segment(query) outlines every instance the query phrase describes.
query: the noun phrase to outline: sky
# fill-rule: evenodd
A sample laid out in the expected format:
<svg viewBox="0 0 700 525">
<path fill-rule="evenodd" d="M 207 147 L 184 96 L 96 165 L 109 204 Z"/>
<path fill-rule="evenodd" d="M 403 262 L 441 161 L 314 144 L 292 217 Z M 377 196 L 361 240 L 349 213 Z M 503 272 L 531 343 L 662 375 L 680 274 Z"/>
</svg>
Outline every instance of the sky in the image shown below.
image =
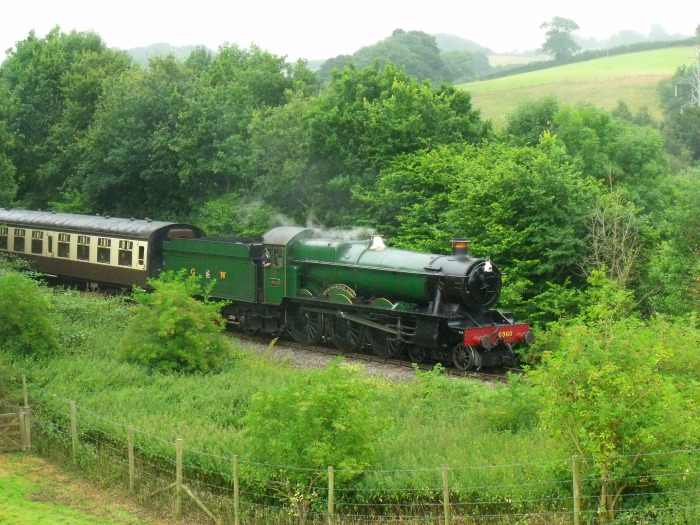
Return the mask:
<svg viewBox="0 0 700 525">
<path fill-rule="evenodd" d="M 328 0 L 230 0 L 226 1 L 200 0 L 185 3 L 177 0 L 26 0 L 19 2 L 3 3 L 0 8 L 0 62 L 5 56 L 4 52 L 28 36 L 31 29 L 42 39 L 57 24 L 66 34 L 72 30 L 97 32 L 108 46 L 125 50 L 164 42 L 174 46 L 203 45 L 215 51 L 224 44 L 236 44 L 243 49 L 255 45 L 274 54 L 294 60 L 301 58 L 314 60 L 349 54 L 390 36 L 395 29 L 416 30 L 431 34 L 445 33 L 471 40 L 498 53 L 536 49 L 545 41 L 545 30 L 539 27 L 557 16 L 573 20 L 581 28 L 574 33 L 583 38 L 606 39 L 623 30 L 632 30 L 647 35 L 653 25 L 658 24 L 668 33 L 692 36 L 700 22 L 700 17 L 686 0 L 670 0 L 651 2 L 620 0 L 547 1 L 499 0 L 351 0 L 343 2 Z"/>
</svg>

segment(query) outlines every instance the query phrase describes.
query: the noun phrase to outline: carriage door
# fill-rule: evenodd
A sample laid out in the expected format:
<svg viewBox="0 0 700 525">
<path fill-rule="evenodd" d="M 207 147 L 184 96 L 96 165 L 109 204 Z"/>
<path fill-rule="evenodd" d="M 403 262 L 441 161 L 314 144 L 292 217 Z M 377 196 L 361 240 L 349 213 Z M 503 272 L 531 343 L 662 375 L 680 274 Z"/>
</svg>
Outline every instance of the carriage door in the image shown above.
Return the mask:
<svg viewBox="0 0 700 525">
<path fill-rule="evenodd" d="M 50 257 L 54 257 L 54 235 L 52 232 L 48 232 L 47 239 L 47 251 L 46 255 Z"/>
<path fill-rule="evenodd" d="M 267 304 L 273 304 L 277 305 L 281 303 L 286 294 L 285 263 L 285 246 L 269 246 L 271 257 L 271 265 L 263 269 L 264 281 L 264 302 Z"/>
</svg>

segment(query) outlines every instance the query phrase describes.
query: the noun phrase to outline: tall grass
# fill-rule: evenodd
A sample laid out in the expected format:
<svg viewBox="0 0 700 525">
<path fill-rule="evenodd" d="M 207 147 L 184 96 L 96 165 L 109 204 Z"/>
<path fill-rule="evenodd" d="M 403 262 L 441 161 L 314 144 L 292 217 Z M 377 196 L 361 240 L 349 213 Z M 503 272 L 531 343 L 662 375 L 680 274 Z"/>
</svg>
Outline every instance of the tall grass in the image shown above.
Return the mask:
<svg viewBox="0 0 700 525">
<path fill-rule="evenodd" d="M 236 348 L 233 339 L 231 351 L 236 355 L 219 374 L 183 375 L 155 373 L 140 366 L 120 361 L 113 350 L 127 319 L 128 303 L 123 299 L 80 294 L 72 291 L 55 292 L 55 322 L 66 350 L 60 355 L 14 363 L 30 378 L 32 395 L 40 398 L 44 416 L 68 429 L 69 399 L 79 405 L 79 425 L 88 425 L 108 435 L 124 436 L 124 429 L 129 425 L 153 438 L 148 445 L 154 454 L 171 457 L 174 439 L 183 438 L 188 449 L 206 453 L 197 455 L 198 466 L 217 472 L 230 472 L 230 459 L 234 454 L 245 458 L 246 439 L 240 419 L 247 413 L 253 395 L 275 385 L 279 386 L 309 372 Z M 516 413 L 510 408 L 507 390 L 501 387 L 447 378 L 437 373 L 420 374 L 417 381 L 400 384 L 369 376 L 363 379 L 373 394 L 373 411 L 388 422 L 387 430 L 376 439 L 380 458 L 375 469 L 360 480 L 367 497 L 401 500 L 403 493 L 395 488 L 409 486 L 440 487 L 435 478 L 443 464 L 448 464 L 457 492 L 469 496 L 469 486 L 500 485 L 499 480 L 508 479 L 517 485 L 533 475 L 529 468 L 519 473 L 513 464 L 536 463 L 547 465 L 541 473 L 542 479 L 551 475 L 550 465 L 558 465 L 567 455 L 544 439 L 531 418 L 525 425 L 527 408 Z M 478 497 L 498 500 L 506 495 L 495 494 Z M 1 361 L 6 362 L 12 358 L 4 354 Z"/>
<path fill-rule="evenodd" d="M 80 450 L 79 463 L 99 472 L 103 479 L 123 484 L 128 425 L 133 426 L 140 472 L 152 472 L 153 478 L 144 477 L 145 493 L 152 493 L 162 484 L 173 483 L 175 439 L 184 439 L 186 483 L 197 484 L 203 494 L 213 487 L 212 505 L 218 505 L 223 516 L 231 514 L 232 457 L 240 457 L 241 486 L 250 523 L 289 523 L 282 504 L 247 453 L 250 439 L 241 421 L 251 408 L 253 395 L 291 383 L 303 385 L 310 372 L 245 350 L 231 342 L 232 357 L 219 373 L 182 375 L 153 372 L 144 367 L 119 360 L 114 350 L 129 314 L 127 300 L 67 291 L 54 291 L 52 314 L 64 351 L 37 359 L 21 358 L 0 351 L 0 377 L 16 384 L 24 373 L 30 382 L 33 427 L 39 435 L 36 445 L 47 452 L 71 453 L 70 401 L 76 401 Z M 416 381 L 397 384 L 374 376 L 360 376 L 370 396 L 371 412 L 386 421 L 385 431 L 376 436 L 377 460 L 362 475 L 335 486 L 337 512 L 356 524 L 349 516 L 371 514 L 371 522 L 384 523 L 389 515 L 419 521 L 440 517 L 445 475 L 449 481 L 451 506 L 456 515 L 489 517 L 479 523 L 501 523 L 511 518 L 527 524 L 561 521 L 571 507 L 571 457 L 574 452 L 547 438 L 538 426 L 537 403 L 528 386 L 518 381 L 496 386 L 445 377 L 438 370 L 416 373 Z M 326 490 L 321 482 L 310 510 L 312 519 L 323 522 Z M 167 507 L 172 500 L 162 493 L 157 500 Z M 325 467 L 315 473 L 325 477 Z M 294 466 L 277 465 L 280 471 Z"/>
</svg>

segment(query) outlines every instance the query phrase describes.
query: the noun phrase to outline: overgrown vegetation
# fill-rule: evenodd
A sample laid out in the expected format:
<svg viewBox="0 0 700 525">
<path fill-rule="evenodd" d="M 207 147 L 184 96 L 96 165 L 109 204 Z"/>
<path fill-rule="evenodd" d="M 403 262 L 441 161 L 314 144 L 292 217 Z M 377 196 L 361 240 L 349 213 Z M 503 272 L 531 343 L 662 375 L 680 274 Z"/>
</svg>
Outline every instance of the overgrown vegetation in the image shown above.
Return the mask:
<svg viewBox="0 0 700 525">
<path fill-rule="evenodd" d="M 52 353 L 57 349 L 58 345 L 55 329 L 51 322 L 50 315 L 51 304 L 47 297 L 46 291 L 31 277 L 18 272 L 12 264 L 4 259 L 0 259 L 0 347 L 10 352 L 29 357 L 45 356 Z"/>
<path fill-rule="evenodd" d="M 119 343 L 119 355 L 127 361 L 146 365 L 149 369 L 167 372 L 180 372 L 187 373 L 217 370 L 230 355 L 228 344 L 221 333 L 225 326 L 225 321 L 220 314 L 223 304 L 209 299 L 207 295 L 214 283 L 209 283 L 200 300 L 194 298 L 202 293 L 202 285 L 199 279 L 188 275 L 177 275 L 167 272 L 158 279 L 149 280 L 152 291 L 135 289 L 131 295 L 137 304 L 133 309 L 124 335 Z"/>
<path fill-rule="evenodd" d="M 541 334 L 533 353 L 544 356 L 542 366 L 500 388 L 446 377 L 439 370 L 417 373 L 415 382 L 395 384 L 361 374 L 361 369 L 338 362 L 326 369 L 304 370 L 238 349 L 236 359 L 223 361 L 217 373 L 184 375 L 123 361 L 115 346 L 130 316 L 125 300 L 56 289 L 45 291 L 53 307 L 49 310 L 52 323 L 67 328 L 57 333 L 64 351 L 32 358 L 2 350 L 0 360 L 2 377 L 28 376 L 34 416 L 43 435 L 65 443 L 69 400 L 78 403 L 81 433 L 98 436 L 100 441 L 122 440 L 127 424 L 139 429 L 139 451 L 168 469 L 174 439 L 184 438 L 188 451 L 188 466 L 208 472 L 208 483 L 226 483 L 231 455 L 239 454 L 244 491 L 259 494 L 260 504 L 285 504 L 298 518 L 324 510 L 328 466 L 336 467 L 336 486 L 342 488 L 336 502 L 340 510 L 358 504 L 427 505 L 441 493 L 426 491 L 416 500 L 404 487 L 437 487 L 436 472 L 442 464 L 450 465 L 450 487 L 456 505 L 467 505 L 473 513 L 515 512 L 506 501 L 542 501 L 527 507 L 530 512 L 549 512 L 554 497 L 569 501 L 571 455 L 580 454 L 584 476 L 584 511 L 592 515 L 646 516 L 647 508 L 679 507 L 677 524 L 692 513 L 694 503 L 681 495 L 692 493 L 699 469 L 697 453 L 700 421 L 694 416 L 700 403 L 700 359 L 695 351 L 700 343 L 700 334 L 695 317 L 670 321 L 659 317 L 646 321 L 631 314 L 632 296 L 602 271 L 595 274 L 582 317 L 560 321 Z M 666 451 L 687 450 L 668 463 Z M 481 487 L 477 495 L 468 488 Z"/>
</svg>

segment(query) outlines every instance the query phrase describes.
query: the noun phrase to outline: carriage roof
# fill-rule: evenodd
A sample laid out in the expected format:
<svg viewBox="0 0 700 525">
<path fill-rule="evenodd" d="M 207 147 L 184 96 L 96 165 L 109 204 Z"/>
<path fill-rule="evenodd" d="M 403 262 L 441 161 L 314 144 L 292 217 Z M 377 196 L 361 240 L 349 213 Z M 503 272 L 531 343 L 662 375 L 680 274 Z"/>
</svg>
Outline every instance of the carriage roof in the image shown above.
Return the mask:
<svg viewBox="0 0 700 525">
<path fill-rule="evenodd" d="M 96 215 L 94 216 L 65 213 L 0 208 L 0 224 L 5 224 L 33 229 L 50 229 L 58 231 L 73 232 L 89 234 L 101 234 L 111 236 L 123 236 L 148 239 L 158 231 L 178 228 L 191 229 L 199 235 L 204 235 L 199 228 L 188 224 L 160 221 L 155 221 L 148 219 L 120 218 Z"/>
</svg>

